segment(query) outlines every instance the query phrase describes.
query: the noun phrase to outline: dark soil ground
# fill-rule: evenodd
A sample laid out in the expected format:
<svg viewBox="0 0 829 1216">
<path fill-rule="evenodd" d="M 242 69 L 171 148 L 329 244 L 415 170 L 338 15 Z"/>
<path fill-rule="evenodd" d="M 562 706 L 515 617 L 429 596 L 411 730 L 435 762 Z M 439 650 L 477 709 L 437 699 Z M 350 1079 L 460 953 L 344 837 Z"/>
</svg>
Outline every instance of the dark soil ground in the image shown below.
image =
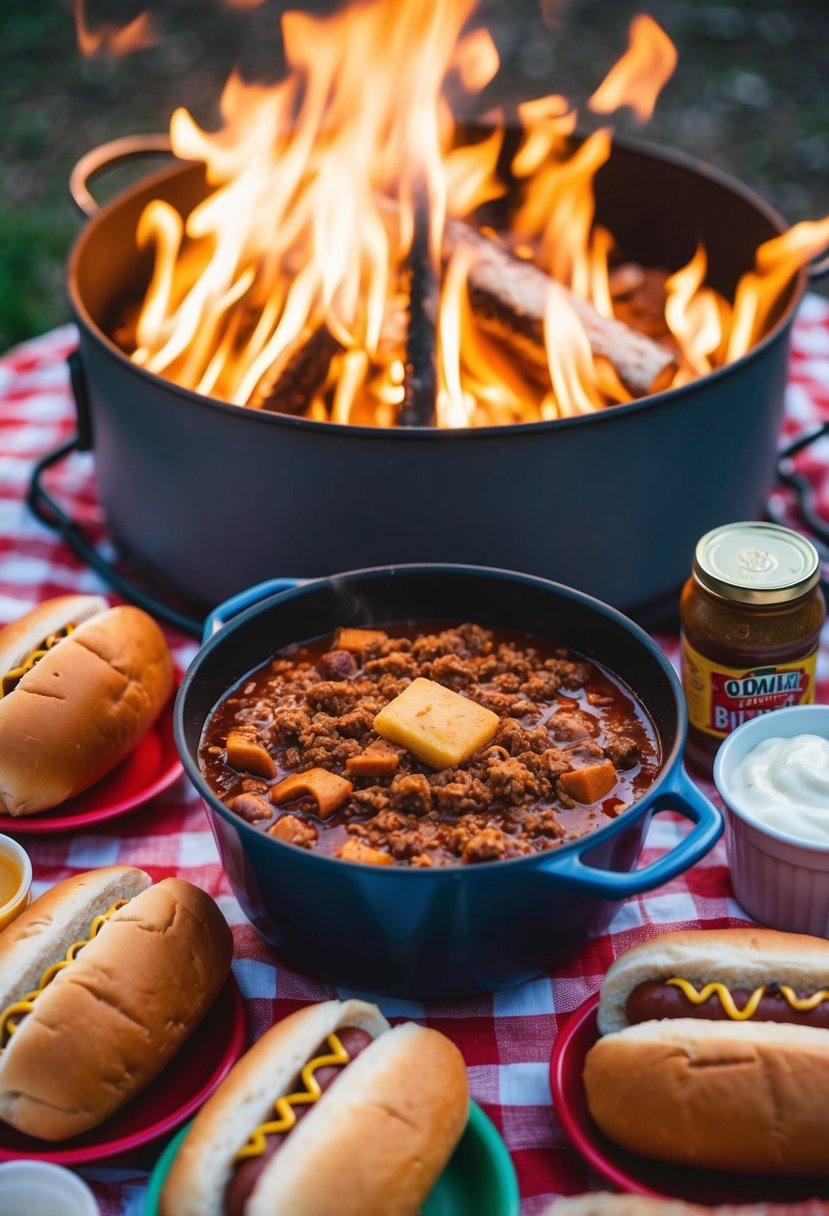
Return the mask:
<svg viewBox="0 0 829 1216">
<path fill-rule="evenodd" d="M 680 64 L 644 134 L 721 167 L 751 185 L 791 221 L 822 216 L 829 211 L 829 0 L 650 0 L 487 0 L 482 0 L 478 12 L 492 30 L 503 59 L 502 75 L 487 100 L 508 102 L 557 91 L 583 103 L 625 47 L 630 18 L 643 7 L 659 21 L 679 47 Z M 217 0 L 149 0 L 160 41 L 120 61 L 102 55 L 84 60 L 77 54 L 70 0 L 4 0 L 0 5 L 0 107 L 3 116 L 0 140 L 0 349 L 69 319 L 63 283 L 65 257 L 81 224 L 67 198 L 66 183 L 72 165 L 89 147 L 122 134 L 165 129 L 172 108 L 185 102 L 201 123 L 215 124 L 221 85 L 235 64 L 250 78 L 272 78 L 281 72 L 280 0 L 270 0 L 244 11 Z M 88 0 L 88 21 L 94 29 L 105 21 L 126 22 L 141 10 L 141 0 Z M 130 174 L 120 170 L 111 175 L 104 192 L 126 184 Z M 621 129 L 640 131 L 625 113 L 616 125 Z M 319 13 L 333 6 L 314 3 L 305 7 Z"/>
</svg>

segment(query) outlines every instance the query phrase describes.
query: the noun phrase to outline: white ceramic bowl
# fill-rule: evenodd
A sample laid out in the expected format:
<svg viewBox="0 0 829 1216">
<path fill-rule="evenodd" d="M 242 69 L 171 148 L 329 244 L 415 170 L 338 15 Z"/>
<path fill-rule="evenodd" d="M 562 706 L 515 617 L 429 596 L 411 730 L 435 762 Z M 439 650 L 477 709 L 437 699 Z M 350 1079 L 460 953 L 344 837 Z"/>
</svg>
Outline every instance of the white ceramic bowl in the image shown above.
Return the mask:
<svg viewBox="0 0 829 1216">
<path fill-rule="evenodd" d="M 827 839 L 825 844 L 804 840 L 761 823 L 733 794 L 733 773 L 744 757 L 764 740 L 775 737 L 787 738 L 802 734 L 814 734 L 829 740 L 829 705 L 786 707 L 747 721 L 726 738 L 716 756 L 714 766 L 715 784 L 726 806 L 725 825 L 726 845 L 733 886 L 737 900 L 751 917 L 760 923 L 777 929 L 829 937 L 829 805 L 827 809 Z"/>
<path fill-rule="evenodd" d="M 0 1165 L 0 1216 L 20 1216 L 23 1212 L 34 1216 L 93 1216 L 99 1216 L 100 1210 L 90 1189 L 83 1180 L 69 1170 L 55 1164 L 30 1160 L 16 1160 Z"/>
<path fill-rule="evenodd" d="M 32 871 L 31 862 L 25 850 L 11 837 L 0 835 L 0 865 L 4 869 L 2 885 L 6 898 L 0 895 L 0 930 L 7 925 L 28 906 L 31 895 Z M 13 890 L 5 884 L 7 875 L 11 877 L 14 884 Z"/>
</svg>

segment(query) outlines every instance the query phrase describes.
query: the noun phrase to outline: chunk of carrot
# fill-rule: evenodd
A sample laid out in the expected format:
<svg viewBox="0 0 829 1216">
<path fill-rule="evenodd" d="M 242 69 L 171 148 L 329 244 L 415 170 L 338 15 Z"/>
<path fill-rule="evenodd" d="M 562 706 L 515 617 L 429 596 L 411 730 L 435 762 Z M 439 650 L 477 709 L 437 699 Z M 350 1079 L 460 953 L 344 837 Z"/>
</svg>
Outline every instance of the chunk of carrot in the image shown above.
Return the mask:
<svg viewBox="0 0 829 1216">
<path fill-rule="evenodd" d="M 242 731 L 232 730 L 228 733 L 226 747 L 227 763 L 236 770 L 249 772 L 257 776 L 269 779 L 274 777 L 276 773 L 275 763 L 267 749 Z"/>
<path fill-rule="evenodd" d="M 346 771 L 349 776 L 370 777 L 379 777 L 390 776 L 397 770 L 402 750 L 395 747 L 381 739 L 373 742 L 362 752 L 346 761 Z"/>
<path fill-rule="evenodd" d="M 610 760 L 597 764 L 591 765 L 563 774 L 559 779 L 560 785 L 566 794 L 578 802 L 588 804 L 595 803 L 608 794 L 615 786 L 617 782 L 616 770 Z"/>
<path fill-rule="evenodd" d="M 354 838 L 350 838 L 337 852 L 336 856 L 343 860 L 359 862 L 365 864 L 386 866 L 394 864 L 391 856 L 373 848 Z"/>
<path fill-rule="evenodd" d="M 345 650 L 354 653 L 360 653 L 365 647 L 374 642 L 386 640 L 388 636 L 386 632 L 381 630 L 370 630 L 346 627 L 341 627 L 337 632 L 334 644 L 334 648 Z"/>
<path fill-rule="evenodd" d="M 294 773 L 272 788 L 269 795 L 272 802 L 279 805 L 305 794 L 311 795 L 316 800 L 319 817 L 327 818 L 340 808 L 353 790 L 353 783 L 322 768 L 316 767 L 300 773 Z"/>
</svg>

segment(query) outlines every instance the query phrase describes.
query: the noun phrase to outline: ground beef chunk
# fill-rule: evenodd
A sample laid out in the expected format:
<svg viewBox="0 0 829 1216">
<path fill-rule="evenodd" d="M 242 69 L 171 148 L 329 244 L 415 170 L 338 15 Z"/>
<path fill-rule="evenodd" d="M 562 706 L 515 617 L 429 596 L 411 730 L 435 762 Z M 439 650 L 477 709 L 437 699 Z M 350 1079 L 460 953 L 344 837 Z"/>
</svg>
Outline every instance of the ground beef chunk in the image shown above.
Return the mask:
<svg viewBox="0 0 829 1216">
<path fill-rule="evenodd" d="M 412 654 L 419 662 L 433 660 L 443 655 L 456 655 L 462 658 L 473 658 L 489 654 L 492 649 L 492 632 L 475 625 L 463 625 L 456 628 L 447 629 L 438 634 L 428 634 L 414 640 L 412 647 Z"/>
<path fill-rule="evenodd" d="M 388 838 L 389 851 L 396 860 L 407 860 L 423 852 L 423 841 L 419 833 L 415 831 L 392 833 Z"/>
<path fill-rule="evenodd" d="M 588 664 L 581 662 L 564 659 L 551 659 L 544 662 L 544 667 L 547 671 L 556 673 L 563 688 L 570 690 L 576 690 L 582 688 L 590 678 L 590 669 Z"/>
<path fill-rule="evenodd" d="M 541 753 L 550 748 L 550 737 L 545 727 L 539 726 L 528 729 L 512 719 L 503 719 L 500 724 L 493 739 L 493 745 L 501 746 L 512 755 L 518 755 L 523 752 L 530 751 Z"/>
<path fill-rule="evenodd" d="M 444 815 L 458 816 L 468 812 L 485 809 L 492 802 L 493 792 L 483 782 L 464 770 L 452 769 L 434 779 L 432 791 L 439 812 Z M 445 781 L 438 784 L 445 777 Z"/>
<path fill-rule="evenodd" d="M 537 714 L 538 710 L 536 705 L 519 693 L 508 693 L 500 692 L 489 687 L 476 684 L 469 687 L 468 694 L 470 699 L 501 716 L 508 716 L 518 718 Z"/>
<path fill-rule="evenodd" d="M 358 668 L 353 654 L 344 650 L 332 650 L 320 656 L 316 663 L 317 670 L 322 680 L 337 681 L 348 679 L 356 675 Z"/>
<path fill-rule="evenodd" d="M 432 810 L 432 791 L 427 777 L 421 772 L 395 776 L 391 783 L 390 792 L 394 806 L 407 813 L 419 816 L 427 815 Z"/>
<path fill-rule="evenodd" d="M 337 729 L 338 720 L 326 714 L 316 714 L 310 721 L 307 729 L 300 734 L 299 742 L 303 755 L 304 762 L 301 768 L 324 767 L 342 776 L 346 760 L 362 751 L 362 745 L 358 739 L 341 736 Z"/>
<path fill-rule="evenodd" d="M 405 815 L 393 810 L 385 810 L 378 813 L 372 822 L 372 827 L 382 833 L 388 833 L 399 832 L 405 828 L 408 822 L 407 818 Z"/>
<path fill-rule="evenodd" d="M 549 747 L 538 758 L 539 767 L 538 772 L 552 782 L 564 773 L 570 771 L 573 767 L 572 759 L 570 754 L 555 747 Z"/>
<path fill-rule="evenodd" d="M 388 792 L 378 784 L 362 789 L 353 789 L 349 801 L 357 813 L 374 815 L 384 812 L 391 804 L 391 799 Z"/>
<path fill-rule="evenodd" d="M 312 684 L 306 691 L 305 698 L 308 706 L 313 710 L 325 712 L 333 716 L 339 716 L 354 708 L 361 699 L 367 696 L 371 697 L 375 690 L 371 680 L 360 679 L 349 682 L 341 681 L 322 681 Z"/>
<path fill-rule="evenodd" d="M 499 674 L 495 674 L 489 682 L 496 691 L 504 693 L 514 694 L 518 693 L 521 689 L 522 682 L 520 676 L 512 672 L 507 671 Z"/>
<path fill-rule="evenodd" d="M 636 766 L 641 761 L 641 751 L 635 740 L 622 735 L 611 736 L 602 748 L 604 755 L 612 762 L 617 769 L 627 770 Z"/>
<path fill-rule="evenodd" d="M 476 680 L 477 676 L 474 665 L 465 661 L 456 655 L 443 655 L 427 665 L 427 677 L 444 686 L 456 691 L 466 688 Z"/>
<path fill-rule="evenodd" d="M 272 735 L 275 741 L 285 743 L 297 741 L 310 725 L 310 719 L 307 713 L 301 709 L 281 709 L 274 714 L 271 730 Z"/>
<path fill-rule="evenodd" d="M 525 682 L 520 685 L 520 691 L 529 699 L 545 701 L 553 701 L 561 686 L 560 676 L 556 672 L 542 671 L 532 675 Z"/>
<path fill-rule="evenodd" d="M 409 679 L 413 678 L 416 665 L 411 655 L 403 653 L 393 653 L 384 657 L 371 660 L 365 663 L 364 668 L 365 674 L 372 679 L 387 675 L 397 679 L 404 677 Z"/>
<path fill-rule="evenodd" d="M 549 809 L 545 809 L 525 818 L 523 827 L 531 837 L 543 836 L 551 838 L 563 838 L 566 831 L 556 817 L 555 812 Z"/>
<path fill-rule="evenodd" d="M 508 837 L 499 829 L 490 827 L 477 832 L 469 840 L 463 850 L 461 858 L 464 863 L 469 864 L 502 858 L 506 853 L 509 843 Z"/>
<path fill-rule="evenodd" d="M 402 693 L 411 681 L 407 677 L 399 678 L 384 674 L 377 683 L 377 696 L 372 700 L 370 699 L 363 703 L 372 705 L 375 716 L 386 703 Z"/>
<path fill-rule="evenodd" d="M 371 710 L 361 705 L 356 708 L 345 713 L 337 718 L 337 729 L 340 735 L 350 738 L 360 739 L 373 730 L 373 721 L 376 714 Z"/>
<path fill-rule="evenodd" d="M 488 766 L 488 780 L 493 797 L 509 805 L 518 805 L 534 801 L 539 795 L 538 783 L 532 772 L 514 757 L 501 762 L 496 758 L 492 758 Z"/>
</svg>

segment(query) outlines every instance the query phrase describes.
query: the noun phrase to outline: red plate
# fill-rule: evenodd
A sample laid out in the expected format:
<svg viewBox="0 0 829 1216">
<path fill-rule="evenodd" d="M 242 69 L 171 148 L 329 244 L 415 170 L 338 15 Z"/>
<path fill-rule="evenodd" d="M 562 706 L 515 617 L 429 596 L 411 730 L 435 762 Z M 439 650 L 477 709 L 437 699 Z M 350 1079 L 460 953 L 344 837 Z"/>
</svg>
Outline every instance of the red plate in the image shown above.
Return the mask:
<svg viewBox="0 0 829 1216">
<path fill-rule="evenodd" d="M 172 697 L 153 726 L 124 761 L 91 788 L 57 808 L 27 817 L 0 816 L 0 830 L 12 836 L 76 831 L 92 824 L 121 816 L 141 806 L 171 786 L 182 775 L 183 767 L 176 751 L 173 729 L 173 711 L 174 697 Z"/>
<path fill-rule="evenodd" d="M 245 1001 L 232 974 L 206 1018 L 158 1078 L 112 1117 L 86 1134 L 67 1140 L 51 1143 L 22 1134 L 0 1121 L 0 1161 L 24 1158 L 69 1165 L 77 1165 L 121 1156 L 172 1131 L 196 1111 L 225 1076 L 242 1052 L 246 1033 Z"/>
<path fill-rule="evenodd" d="M 684 1166 L 672 1166 L 635 1155 L 613 1145 L 595 1125 L 588 1111 L 582 1077 L 586 1054 L 599 1037 L 596 1022 L 598 997 L 597 993 L 573 1012 L 559 1033 L 554 1046 L 550 1070 L 551 1091 L 556 1110 L 563 1127 L 577 1149 L 601 1176 L 620 1190 L 640 1195 L 677 1198 L 702 1204 L 747 1203 L 773 1201 L 792 1203 L 811 1198 L 829 1198 L 829 1176 L 815 1179 L 784 1179 L 778 1176 L 743 1175 Z"/>
</svg>

